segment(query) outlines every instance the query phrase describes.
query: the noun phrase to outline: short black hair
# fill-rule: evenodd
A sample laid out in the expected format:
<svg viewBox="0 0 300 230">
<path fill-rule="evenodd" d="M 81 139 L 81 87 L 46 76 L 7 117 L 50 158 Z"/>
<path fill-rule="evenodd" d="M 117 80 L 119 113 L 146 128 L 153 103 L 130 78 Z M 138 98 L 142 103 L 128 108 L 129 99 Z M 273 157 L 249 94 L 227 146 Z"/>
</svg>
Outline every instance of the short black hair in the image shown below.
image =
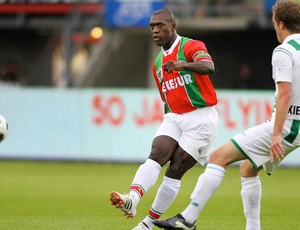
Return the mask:
<svg viewBox="0 0 300 230">
<path fill-rule="evenodd" d="M 172 24 L 173 23 L 175 23 L 175 18 L 174 14 L 171 10 L 167 9 L 163 8 L 165 9 L 160 9 L 154 12 L 153 15 L 161 14 L 165 14 L 166 18 L 166 20 Z"/>
</svg>

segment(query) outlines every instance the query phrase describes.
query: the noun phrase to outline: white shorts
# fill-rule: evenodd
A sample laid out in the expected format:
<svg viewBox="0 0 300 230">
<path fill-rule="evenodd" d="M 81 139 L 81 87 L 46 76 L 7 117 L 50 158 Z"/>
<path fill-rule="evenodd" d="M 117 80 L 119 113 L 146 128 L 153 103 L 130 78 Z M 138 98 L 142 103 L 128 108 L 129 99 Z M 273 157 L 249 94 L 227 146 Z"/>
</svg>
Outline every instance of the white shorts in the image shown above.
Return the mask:
<svg viewBox="0 0 300 230">
<path fill-rule="evenodd" d="M 273 172 L 280 162 L 275 158 L 272 164 L 270 161 L 270 147 L 272 140 L 272 136 L 274 124 L 274 120 L 273 119 L 262 124 L 246 130 L 234 136 L 231 140 L 240 151 L 249 159 L 255 169 L 263 165 L 264 170 L 269 174 Z M 291 152 L 297 148 L 300 144 L 300 135 L 298 134 L 300 121 L 296 120 L 286 120 L 282 133 L 282 146 L 285 151 L 285 157 Z"/>
<path fill-rule="evenodd" d="M 218 112 L 216 110 L 214 106 L 208 107 L 200 108 L 190 112 L 181 114 L 171 113 L 165 114 L 162 123 L 156 132 L 155 137 L 162 135 L 168 136 L 176 140 L 181 148 L 184 150 L 200 163 L 202 166 L 206 163 L 208 159 L 208 151 L 210 147 L 215 139 L 217 135 Z"/>
</svg>

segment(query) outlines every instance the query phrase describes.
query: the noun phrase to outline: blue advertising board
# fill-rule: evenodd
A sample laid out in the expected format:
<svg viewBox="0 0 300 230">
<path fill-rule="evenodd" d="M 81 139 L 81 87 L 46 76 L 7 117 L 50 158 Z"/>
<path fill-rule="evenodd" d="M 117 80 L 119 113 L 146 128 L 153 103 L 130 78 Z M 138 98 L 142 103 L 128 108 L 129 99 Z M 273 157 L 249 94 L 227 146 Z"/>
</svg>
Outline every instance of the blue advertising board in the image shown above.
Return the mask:
<svg viewBox="0 0 300 230">
<path fill-rule="evenodd" d="M 275 6 L 276 0 L 265 0 L 264 3 L 264 8 L 265 12 L 270 13 L 272 12 L 272 8 L 274 4 Z"/>
<path fill-rule="evenodd" d="M 165 7 L 164 0 L 106 0 L 105 3 L 105 17 L 104 15 L 105 25 L 108 27 L 114 28 L 115 27 L 119 28 L 142 27 L 148 27 L 149 25 L 150 18 L 153 12 L 161 8 Z"/>
</svg>

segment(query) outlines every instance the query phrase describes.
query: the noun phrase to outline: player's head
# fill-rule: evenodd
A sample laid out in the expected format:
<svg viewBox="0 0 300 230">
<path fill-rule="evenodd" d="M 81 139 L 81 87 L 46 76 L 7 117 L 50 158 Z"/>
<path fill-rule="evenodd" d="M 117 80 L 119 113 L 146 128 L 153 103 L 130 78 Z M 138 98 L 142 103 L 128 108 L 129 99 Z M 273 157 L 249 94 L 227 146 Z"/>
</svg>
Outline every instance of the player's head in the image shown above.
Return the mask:
<svg viewBox="0 0 300 230">
<path fill-rule="evenodd" d="M 274 28 L 275 28 L 278 40 L 281 44 L 287 35 L 295 33 L 300 33 L 300 3 L 295 3 L 297 2 L 290 0 L 286 0 L 288 1 L 278 1 L 273 7 L 273 16 L 272 21 L 273 19 Z"/>
<path fill-rule="evenodd" d="M 159 46 L 161 46 L 165 49 L 169 49 L 172 44 L 175 41 L 177 33 L 176 30 L 176 25 L 175 18 L 173 12 L 167 9 L 161 9 L 159 10 L 154 12 L 151 17 L 150 22 L 150 29 L 153 36 L 153 41 Z"/>
</svg>

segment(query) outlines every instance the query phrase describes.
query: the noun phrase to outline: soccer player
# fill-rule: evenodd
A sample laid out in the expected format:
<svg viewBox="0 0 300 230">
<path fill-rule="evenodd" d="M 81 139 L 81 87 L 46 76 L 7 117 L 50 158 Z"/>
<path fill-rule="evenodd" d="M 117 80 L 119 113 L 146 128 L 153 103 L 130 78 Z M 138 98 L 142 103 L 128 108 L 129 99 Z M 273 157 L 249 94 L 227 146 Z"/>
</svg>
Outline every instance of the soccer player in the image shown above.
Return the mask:
<svg viewBox="0 0 300 230">
<path fill-rule="evenodd" d="M 160 221 L 158 220 L 153 223 L 161 228 L 170 229 L 197 229 L 188 226 L 194 226 L 198 217 L 206 203 L 220 185 L 225 173 L 225 169 L 232 163 L 241 160 L 245 160 L 240 164 L 241 183 L 242 185 L 241 194 L 246 220 L 246 230 L 260 230 L 260 207 L 262 192 L 260 179 L 257 173 L 263 168 L 270 175 L 283 159 L 300 145 L 300 135 L 299 131 L 300 119 L 300 8 L 300 4 L 293 1 L 279 1 L 273 7 L 273 16 L 272 18 L 278 41 L 282 43 L 274 49 L 272 56 L 272 67 L 273 77 L 276 88 L 275 94 L 276 102 L 272 116 L 267 122 L 247 130 L 235 136 L 229 141 L 212 153 L 208 164 L 204 172 L 199 178 L 195 188 L 191 196 L 191 202 L 182 213 L 170 218 Z"/>
<path fill-rule="evenodd" d="M 217 99 L 215 89 L 208 75 L 214 73 L 214 63 L 203 42 L 179 36 L 176 31 L 176 24 L 173 13 L 169 10 L 165 9 L 161 9 L 153 13 L 150 20 L 150 28 L 154 42 L 161 47 L 161 49 L 152 67 L 153 75 L 165 107 L 165 113 L 163 120 L 154 137 L 151 152 L 148 159 L 138 168 L 131 185 L 129 189 L 129 193 L 124 195 L 114 191 L 110 195 L 111 204 L 118 208 L 128 217 L 134 217 L 136 214 L 136 208 L 142 197 L 156 182 L 162 167 L 169 162 L 162 184 L 159 188 L 153 203 L 146 218 L 136 226 L 133 230 L 153 229 L 153 220 L 158 219 L 167 209 L 175 199 L 180 188 L 181 179 L 185 172 L 194 166 L 198 162 L 203 165 L 207 162 L 207 158 L 208 150 L 216 135 L 218 116 L 215 106 Z"/>
</svg>

